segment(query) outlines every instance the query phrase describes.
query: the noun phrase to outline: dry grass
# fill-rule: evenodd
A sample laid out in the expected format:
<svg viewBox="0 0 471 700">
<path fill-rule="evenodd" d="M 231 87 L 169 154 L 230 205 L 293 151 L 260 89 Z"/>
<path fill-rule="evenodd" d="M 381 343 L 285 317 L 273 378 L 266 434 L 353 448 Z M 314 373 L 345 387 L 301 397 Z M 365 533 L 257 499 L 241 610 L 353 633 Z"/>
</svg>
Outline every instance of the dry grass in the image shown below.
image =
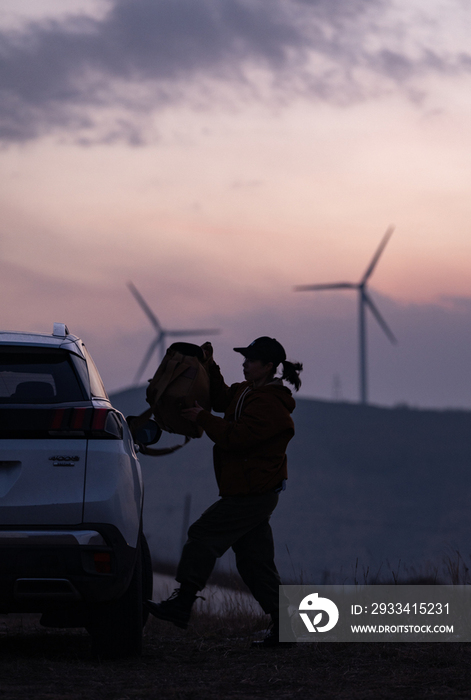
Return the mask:
<svg viewBox="0 0 471 700">
<path fill-rule="evenodd" d="M 102 661 L 91 658 L 89 636 L 83 631 L 44 630 L 38 625 L 38 616 L 11 616 L 0 619 L 0 699 L 5 700 L 33 697 L 37 700 L 60 700 L 70 698 L 79 700 L 186 699 L 198 700 L 284 698 L 403 699 L 430 698 L 465 699 L 470 698 L 471 660 L 471 644 L 299 644 L 289 649 L 255 650 L 250 647 L 254 632 L 264 627 L 267 618 L 227 612 L 224 616 L 210 616 L 198 613 L 187 632 L 152 618 L 146 628 L 143 656 L 136 660 Z"/>
</svg>

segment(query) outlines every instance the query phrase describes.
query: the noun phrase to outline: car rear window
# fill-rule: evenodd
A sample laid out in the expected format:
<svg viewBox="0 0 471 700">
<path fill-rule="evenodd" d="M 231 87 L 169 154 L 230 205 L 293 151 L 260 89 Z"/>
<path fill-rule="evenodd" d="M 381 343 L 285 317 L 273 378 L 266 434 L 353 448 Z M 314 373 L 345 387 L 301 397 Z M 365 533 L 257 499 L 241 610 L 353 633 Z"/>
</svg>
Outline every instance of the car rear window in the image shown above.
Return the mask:
<svg viewBox="0 0 471 700">
<path fill-rule="evenodd" d="M 46 404 L 66 402 L 83 401 L 87 396 L 71 361 L 69 352 L 58 349 L 0 346 L 0 402 L 14 404 Z"/>
</svg>

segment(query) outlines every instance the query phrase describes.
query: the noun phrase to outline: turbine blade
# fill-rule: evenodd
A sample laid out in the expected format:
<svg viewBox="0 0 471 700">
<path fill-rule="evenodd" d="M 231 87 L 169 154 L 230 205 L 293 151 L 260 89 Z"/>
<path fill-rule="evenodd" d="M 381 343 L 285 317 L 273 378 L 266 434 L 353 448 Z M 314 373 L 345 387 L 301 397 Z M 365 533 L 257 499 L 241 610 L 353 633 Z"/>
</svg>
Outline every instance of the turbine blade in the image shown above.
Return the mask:
<svg viewBox="0 0 471 700">
<path fill-rule="evenodd" d="M 160 333 L 162 330 L 161 326 L 157 318 L 146 302 L 133 283 L 129 281 L 128 287 L 138 303 L 141 307 L 149 319 L 156 331 Z"/>
<path fill-rule="evenodd" d="M 389 226 L 380 243 L 370 263 L 361 280 L 360 284 L 364 284 L 368 279 L 371 275 L 379 259 L 391 236 L 394 231 L 394 226 Z"/>
<path fill-rule="evenodd" d="M 139 381 L 150 360 L 161 340 L 161 336 L 158 336 L 151 344 L 148 349 L 143 359 L 135 376 L 134 381 L 136 384 Z"/>
<path fill-rule="evenodd" d="M 362 297 L 364 301 L 369 308 L 378 323 L 392 344 L 397 344 L 397 340 L 384 319 L 375 305 L 372 300 L 367 293 L 363 292 Z"/>
<path fill-rule="evenodd" d="M 201 335 L 219 334 L 221 332 L 220 329 L 193 329 L 189 330 L 171 330 L 165 331 L 165 335 L 172 336 L 181 336 L 190 335 L 194 336 Z"/>
<path fill-rule="evenodd" d="M 158 340 L 158 347 L 157 352 L 159 364 L 162 362 L 164 357 L 166 353 L 166 343 L 165 339 L 167 334 L 163 330 Z"/>
<path fill-rule="evenodd" d="M 311 285 L 299 285 L 294 287 L 294 291 L 315 291 L 319 290 L 340 289 L 355 289 L 360 285 L 353 283 L 340 282 L 338 283 L 317 284 Z"/>
</svg>

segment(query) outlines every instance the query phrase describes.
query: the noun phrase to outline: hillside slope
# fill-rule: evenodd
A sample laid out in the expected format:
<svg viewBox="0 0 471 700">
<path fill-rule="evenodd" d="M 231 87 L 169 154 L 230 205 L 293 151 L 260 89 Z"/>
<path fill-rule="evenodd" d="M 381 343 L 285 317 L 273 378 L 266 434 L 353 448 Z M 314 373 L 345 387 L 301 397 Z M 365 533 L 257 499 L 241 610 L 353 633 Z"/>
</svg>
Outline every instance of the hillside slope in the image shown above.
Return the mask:
<svg viewBox="0 0 471 700">
<path fill-rule="evenodd" d="M 374 575 L 378 570 L 425 569 L 429 563 L 440 567 L 444 557 L 458 550 L 468 564 L 470 555 L 471 516 L 468 493 L 471 485 L 471 413 L 463 411 L 437 411 L 400 408 L 393 409 L 302 399 L 298 399 L 295 414 L 296 435 L 289 448 L 289 482 L 272 519 L 279 568 L 284 578 L 302 577 L 305 582 L 320 582 L 326 573 L 336 580 L 351 580 L 358 560 L 357 578 L 362 580 L 366 568 Z M 186 527 L 185 506 L 191 496 L 190 520 L 194 520 L 218 496 L 212 469 L 211 442 L 204 436 L 172 455 L 158 458 L 141 457 L 146 490 L 145 527 L 154 558 L 177 562 Z M 114 405 L 126 414 L 136 414 L 146 407 L 143 388 L 134 388 L 111 396 Z M 161 444 L 174 444 L 182 441 L 181 437 L 165 435 Z M 220 566 L 233 566 L 230 557 L 224 557 Z"/>
</svg>

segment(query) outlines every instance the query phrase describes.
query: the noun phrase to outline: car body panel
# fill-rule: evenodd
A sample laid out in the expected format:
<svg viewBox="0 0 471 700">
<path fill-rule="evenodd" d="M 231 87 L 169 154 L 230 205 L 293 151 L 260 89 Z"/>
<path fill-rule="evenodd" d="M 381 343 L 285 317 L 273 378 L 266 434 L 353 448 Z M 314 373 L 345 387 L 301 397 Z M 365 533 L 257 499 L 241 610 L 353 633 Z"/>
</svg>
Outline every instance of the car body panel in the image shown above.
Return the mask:
<svg viewBox="0 0 471 700">
<path fill-rule="evenodd" d="M 80 439 L 56 440 L 57 439 L 27 440 L 1 440 L 0 459 L 0 525 L 16 525 L 81 524 L 83 520 L 83 505 L 87 452 L 87 439 Z"/>
<path fill-rule="evenodd" d="M 119 529 L 128 545 L 136 547 L 139 530 L 143 494 L 141 472 L 137 458 L 133 458 L 124 448 L 123 441 L 111 441 L 89 440 L 84 502 L 83 522 L 95 522 L 99 521 L 113 524 Z"/>
</svg>

